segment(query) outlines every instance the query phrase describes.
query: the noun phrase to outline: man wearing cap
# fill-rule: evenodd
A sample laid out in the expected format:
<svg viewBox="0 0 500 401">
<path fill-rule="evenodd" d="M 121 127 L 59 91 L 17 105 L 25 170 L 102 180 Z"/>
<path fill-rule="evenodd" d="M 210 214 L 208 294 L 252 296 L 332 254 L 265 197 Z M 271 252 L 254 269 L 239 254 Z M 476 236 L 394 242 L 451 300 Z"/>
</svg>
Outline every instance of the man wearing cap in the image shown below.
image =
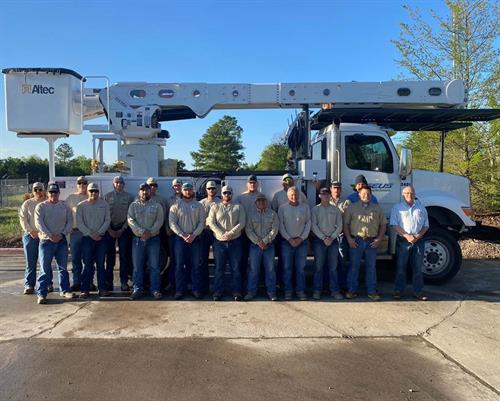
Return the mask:
<svg viewBox="0 0 500 401">
<path fill-rule="evenodd" d="M 376 262 L 377 250 L 381 243 L 386 230 L 386 218 L 380 206 L 371 202 L 371 188 L 368 186 L 363 186 L 359 191 L 359 195 L 360 201 L 349 205 L 344 214 L 344 234 L 349 245 L 350 249 L 350 264 L 348 274 L 348 290 L 346 294 L 346 298 L 351 299 L 357 296 L 356 293 L 358 286 L 358 279 L 361 260 L 364 254 L 366 286 L 369 298 L 374 301 L 380 300 L 377 290 Z"/>
<path fill-rule="evenodd" d="M 79 203 L 87 199 L 88 196 L 87 191 L 88 182 L 86 176 L 79 176 L 76 181 L 77 185 L 76 193 L 70 194 L 65 200 L 66 205 L 70 208 L 73 216 L 73 225 L 70 237 L 70 246 L 71 252 L 73 284 L 70 289 L 73 291 L 78 291 L 81 289 L 82 279 L 82 267 L 83 269 L 82 260 L 83 262 L 82 253 L 82 244 L 83 234 L 78 229 L 76 219 L 76 210 Z"/>
<path fill-rule="evenodd" d="M 245 229 L 248 239 L 251 241 L 249 253 L 250 257 L 250 268 L 248 278 L 247 293 L 244 300 L 249 301 L 253 299 L 257 292 L 261 264 L 263 264 L 265 271 L 265 283 L 268 296 L 273 301 L 277 301 L 276 290 L 276 274 L 274 266 L 274 257 L 275 253 L 274 246 L 274 240 L 279 230 L 279 223 L 277 214 L 271 209 L 268 208 L 268 202 L 266 198 L 263 194 L 258 194 L 255 200 L 256 207 L 250 210 L 247 219 Z"/>
<path fill-rule="evenodd" d="M 99 296 L 109 296 L 110 292 L 106 281 L 105 262 L 107 246 L 106 241 L 104 237 L 110 224 L 110 212 L 109 207 L 106 201 L 99 198 L 99 186 L 95 183 L 90 183 L 87 188 L 88 194 L 88 199 L 78 204 L 76 213 L 77 225 L 79 231 L 83 234 L 82 245 L 82 252 L 84 264 L 80 298 L 88 298 L 95 269 L 97 269 L 97 279 Z"/>
<path fill-rule="evenodd" d="M 349 247 L 345 238 L 343 231 L 337 238 L 339 243 L 338 264 L 337 270 L 338 274 L 338 281 L 340 288 L 342 292 L 347 292 L 347 271 L 348 269 L 347 258 L 349 251 Z M 332 181 L 330 188 L 331 194 L 331 198 L 330 203 L 335 206 L 339 209 L 342 215 L 351 202 L 347 199 L 342 198 L 342 184 L 338 181 Z"/>
<path fill-rule="evenodd" d="M 22 205 L 19 211 L 19 216 L 20 224 L 23 230 L 22 240 L 26 263 L 24 278 L 24 295 L 33 294 L 36 282 L 36 271 L 39 251 L 39 234 L 35 224 L 35 207 L 40 203 L 46 200 L 45 188 L 42 182 L 35 182 L 32 187 L 33 197 L 25 201 Z"/>
<path fill-rule="evenodd" d="M 214 241 L 214 236 L 207 223 L 201 235 L 200 267 L 201 285 L 201 289 L 202 293 L 207 293 L 209 290 L 209 270 L 208 265 L 210 248 Z M 211 180 L 207 182 L 206 187 L 207 197 L 201 200 L 200 202 L 204 208 L 207 218 L 212 205 L 221 202 L 221 198 L 217 196 L 217 187 L 216 182 Z"/>
<path fill-rule="evenodd" d="M 175 262 L 174 239 L 174 234 L 167 223 L 166 228 L 168 247 L 168 251 L 170 260 L 168 270 L 168 274 L 164 276 L 167 277 L 168 275 L 168 285 L 166 286 L 166 290 L 173 290 L 174 285 L 175 281 Z M 168 211 L 176 203 L 182 198 L 182 189 L 183 181 L 178 178 L 174 178 L 172 182 L 172 189 L 174 193 L 167 198 L 168 206 Z M 168 224 L 169 219 L 168 215 L 164 217 Z"/>
<path fill-rule="evenodd" d="M 164 224 L 160 232 L 160 258 L 159 260 L 160 272 L 162 272 L 167 262 L 168 252 L 167 254 L 168 246 L 168 240 L 167 236 L 168 224 L 168 216 L 169 204 L 167 199 L 162 196 L 158 193 L 158 183 L 153 177 L 149 177 L 146 182 L 150 186 L 151 192 L 151 199 L 159 203 L 162 207 L 164 215 Z"/>
<path fill-rule="evenodd" d="M 287 173 L 282 176 L 282 183 L 283 189 L 276 192 L 273 196 L 271 203 L 271 207 L 274 211 L 278 212 L 280 206 L 288 203 L 288 197 L 287 192 L 289 188 L 294 186 L 294 180 L 291 174 Z M 299 191 L 299 203 L 307 203 L 307 199 L 303 192 Z"/>
<path fill-rule="evenodd" d="M 414 295 L 418 300 L 424 301 L 428 299 L 422 292 L 424 283 L 422 269 L 425 247 L 425 243 L 423 238 L 429 227 L 428 215 L 426 209 L 416 198 L 414 187 L 410 185 L 403 188 L 402 193 L 403 201 L 394 205 L 391 211 L 390 222 L 390 226 L 393 227 L 398 235 L 396 243 L 397 263 L 394 298 L 400 299 L 406 285 L 406 272 L 409 260 L 412 271 L 412 283 Z"/>
<path fill-rule="evenodd" d="M 127 219 L 128 208 L 134 199 L 133 195 L 124 190 L 125 184 L 124 180 L 122 176 L 115 176 L 113 179 L 113 190 L 105 195 L 104 199 L 109 206 L 110 212 L 110 224 L 105 235 L 105 239 L 107 247 L 106 254 L 106 267 L 105 265 L 107 288 L 108 290 L 113 289 L 113 273 L 116 262 L 116 241 L 118 241 L 119 251 L 119 270 L 121 290 L 129 292 L 130 288 L 128 284 L 129 276 L 132 277 L 132 232 L 128 226 Z"/>
<path fill-rule="evenodd" d="M 66 237 L 72 232 L 73 218 L 72 213 L 66 203 L 59 200 L 59 186 L 54 183 L 48 184 L 48 199 L 38 204 L 35 208 L 35 224 L 40 240 L 39 248 L 40 262 L 42 270 L 38 278 L 38 287 L 37 292 L 39 304 L 45 304 L 47 297 L 48 287 L 52 279 L 52 269 L 51 264 L 53 259 L 55 258 L 58 270 L 59 286 L 60 295 L 66 298 L 73 298 L 74 294 L 70 290 L 69 274 L 67 270 L 68 250 Z"/>
<path fill-rule="evenodd" d="M 278 211 L 278 215 L 280 223 L 280 233 L 282 237 L 281 244 L 281 249 L 283 261 L 283 278 L 285 294 L 285 300 L 291 300 L 293 296 L 292 277 L 295 268 L 296 278 L 296 293 L 300 300 L 308 300 L 305 291 L 305 270 L 307 255 L 307 241 L 311 226 L 310 210 L 307 203 L 299 203 L 299 191 L 297 187 L 290 187 L 287 192 L 288 199 L 288 203 L 281 205 Z"/>
<path fill-rule="evenodd" d="M 314 274 L 313 299 L 320 300 L 323 286 L 323 271 L 326 266 L 329 276 L 329 283 L 331 295 L 336 299 L 343 299 L 340 290 L 337 271 L 339 247 L 338 237 L 342 231 L 342 215 L 339 209 L 330 203 L 331 193 L 329 189 L 325 187 L 320 189 L 319 197 L 321 202 L 312 209 L 311 215 L 312 219 L 311 228 L 315 236 L 314 243 L 315 270 Z"/>
<path fill-rule="evenodd" d="M 368 186 L 368 184 L 366 178 L 362 175 L 358 175 L 357 177 L 356 175 L 353 191 L 348 197 L 347 200 L 351 203 L 356 203 L 358 202 L 360 198 L 358 194 L 360 190 L 363 186 Z M 378 204 L 378 200 L 372 193 L 371 198 L 371 203 L 374 204 Z"/>
<path fill-rule="evenodd" d="M 159 250 L 160 244 L 159 232 L 163 225 L 164 218 L 162 206 L 151 199 L 151 194 L 149 185 L 145 182 L 140 185 L 138 199 L 130 204 L 128 212 L 128 223 L 134 235 L 132 249 L 133 271 L 133 291 L 131 295 L 131 299 L 139 299 L 143 294 L 144 272 L 145 262 L 147 258 L 150 278 L 150 289 L 152 294 L 155 299 L 162 299 L 162 294 L 160 289 Z"/>
<path fill-rule="evenodd" d="M 176 265 L 175 268 L 175 285 L 176 289 L 175 300 L 181 300 L 186 293 L 187 285 L 188 260 L 190 261 L 192 277 L 192 289 L 194 297 L 200 299 L 202 296 L 202 288 L 200 270 L 200 235 L 205 227 L 206 219 L 205 209 L 200 203 L 196 202 L 192 184 L 187 182 L 182 185 L 182 198 L 171 207 L 169 215 L 169 224 L 170 228 L 174 233 L 174 248 Z"/>
<path fill-rule="evenodd" d="M 231 287 L 234 301 L 242 301 L 241 288 L 241 275 L 240 271 L 241 255 L 241 233 L 244 228 L 246 219 L 245 211 L 242 205 L 238 204 L 232 202 L 232 188 L 226 185 L 222 189 L 222 202 L 213 204 L 210 210 L 208 218 L 208 225 L 214 233 L 215 239 L 213 247 L 215 258 L 215 276 L 213 298 L 214 302 L 222 299 L 224 287 L 224 276 L 226 263 L 228 260 L 232 273 L 232 280 Z"/>
</svg>

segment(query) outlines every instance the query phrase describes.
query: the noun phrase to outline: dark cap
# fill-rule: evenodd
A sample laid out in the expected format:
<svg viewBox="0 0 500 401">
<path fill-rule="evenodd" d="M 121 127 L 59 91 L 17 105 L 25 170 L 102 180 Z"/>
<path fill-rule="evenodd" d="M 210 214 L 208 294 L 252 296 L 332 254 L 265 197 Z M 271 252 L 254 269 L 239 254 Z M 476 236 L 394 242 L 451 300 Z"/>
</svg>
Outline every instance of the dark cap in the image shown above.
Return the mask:
<svg viewBox="0 0 500 401">
<path fill-rule="evenodd" d="M 250 175 L 249 177 L 248 175 L 247 182 L 256 182 L 258 181 L 256 175 Z"/>
<path fill-rule="evenodd" d="M 120 176 L 116 176 L 113 178 L 113 182 L 115 183 L 119 182 L 124 183 L 124 181 L 123 177 L 119 175 Z"/>
<path fill-rule="evenodd" d="M 320 189 L 319 192 L 321 194 L 331 194 L 330 190 L 331 189 L 324 187 Z"/>
<path fill-rule="evenodd" d="M 365 179 L 364 175 L 358 175 L 357 177 L 356 175 L 355 181 L 355 185 L 359 184 L 360 183 L 367 185 L 368 185 L 366 178 Z"/>
<path fill-rule="evenodd" d="M 360 189 L 360 190 L 365 189 L 369 190 L 371 194 L 372 191 L 372 188 L 368 185 L 363 184 Z"/>
<path fill-rule="evenodd" d="M 332 181 L 331 183 L 331 187 L 340 187 L 341 189 L 342 185 L 341 182 L 337 181 Z"/>
<path fill-rule="evenodd" d="M 182 190 L 192 190 L 193 188 L 193 187 L 192 183 L 188 182 L 184 182 L 182 186 Z"/>
<path fill-rule="evenodd" d="M 144 182 L 140 184 L 139 187 L 140 190 L 145 189 L 150 189 L 150 186 L 145 182 Z"/>
<path fill-rule="evenodd" d="M 50 192 L 59 193 L 60 191 L 59 185 L 56 183 L 49 183 L 47 191 L 50 193 Z"/>
<path fill-rule="evenodd" d="M 255 197 L 255 201 L 261 200 L 264 199 L 262 200 L 267 200 L 266 196 L 264 194 L 260 193 Z"/>
</svg>

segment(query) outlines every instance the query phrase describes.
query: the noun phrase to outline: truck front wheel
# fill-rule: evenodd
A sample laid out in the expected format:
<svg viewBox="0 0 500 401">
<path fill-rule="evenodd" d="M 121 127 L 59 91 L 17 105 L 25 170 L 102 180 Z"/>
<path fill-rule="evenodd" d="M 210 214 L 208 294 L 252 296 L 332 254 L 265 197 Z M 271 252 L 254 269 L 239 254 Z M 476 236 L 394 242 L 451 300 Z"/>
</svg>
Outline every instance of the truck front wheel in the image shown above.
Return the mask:
<svg viewBox="0 0 500 401">
<path fill-rule="evenodd" d="M 462 255 L 460 247 L 457 241 L 452 235 L 442 228 L 435 227 L 431 227 L 424 237 L 425 243 L 424 259 L 422 269 L 426 283 L 433 284 L 441 284 L 447 282 L 456 275 L 460 268 L 462 260 Z"/>
</svg>

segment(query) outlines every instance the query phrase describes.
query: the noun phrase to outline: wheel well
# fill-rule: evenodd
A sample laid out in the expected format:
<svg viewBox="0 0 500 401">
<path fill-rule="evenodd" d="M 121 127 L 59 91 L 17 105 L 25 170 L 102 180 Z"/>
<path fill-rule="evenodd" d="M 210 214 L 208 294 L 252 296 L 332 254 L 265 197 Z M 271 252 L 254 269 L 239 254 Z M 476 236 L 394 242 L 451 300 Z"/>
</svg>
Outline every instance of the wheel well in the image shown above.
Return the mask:
<svg viewBox="0 0 500 401">
<path fill-rule="evenodd" d="M 463 221 L 453 212 L 448 209 L 442 207 L 436 206 L 431 206 L 426 208 L 428 213 L 429 222 L 430 226 L 439 226 L 459 228 L 463 226 Z"/>
</svg>

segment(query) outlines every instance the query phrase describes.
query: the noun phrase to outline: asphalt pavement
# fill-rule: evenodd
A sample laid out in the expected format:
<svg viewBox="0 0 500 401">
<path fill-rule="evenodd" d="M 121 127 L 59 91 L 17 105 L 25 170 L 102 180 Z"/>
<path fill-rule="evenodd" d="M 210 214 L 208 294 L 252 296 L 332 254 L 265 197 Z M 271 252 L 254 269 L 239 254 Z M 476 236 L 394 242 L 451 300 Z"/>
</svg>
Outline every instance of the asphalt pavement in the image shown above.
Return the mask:
<svg viewBox="0 0 500 401">
<path fill-rule="evenodd" d="M 23 258 L 16 256 L 0 256 L 0 401 L 36 399 L 55 401 L 146 400 L 322 400 L 500 400 L 500 260 L 467 260 L 456 278 L 446 285 L 427 287 L 429 302 L 419 302 L 409 296 L 397 301 L 391 298 L 390 274 L 381 274 L 382 302 L 371 302 L 362 296 L 355 300 L 333 301 L 327 298 L 317 301 L 269 302 L 263 296 L 249 303 L 189 299 L 175 302 L 171 299 L 130 301 L 122 294 L 100 299 L 95 295 L 89 300 L 69 300 L 50 293 L 48 305 L 37 305 L 35 296 L 22 295 Z"/>
</svg>

